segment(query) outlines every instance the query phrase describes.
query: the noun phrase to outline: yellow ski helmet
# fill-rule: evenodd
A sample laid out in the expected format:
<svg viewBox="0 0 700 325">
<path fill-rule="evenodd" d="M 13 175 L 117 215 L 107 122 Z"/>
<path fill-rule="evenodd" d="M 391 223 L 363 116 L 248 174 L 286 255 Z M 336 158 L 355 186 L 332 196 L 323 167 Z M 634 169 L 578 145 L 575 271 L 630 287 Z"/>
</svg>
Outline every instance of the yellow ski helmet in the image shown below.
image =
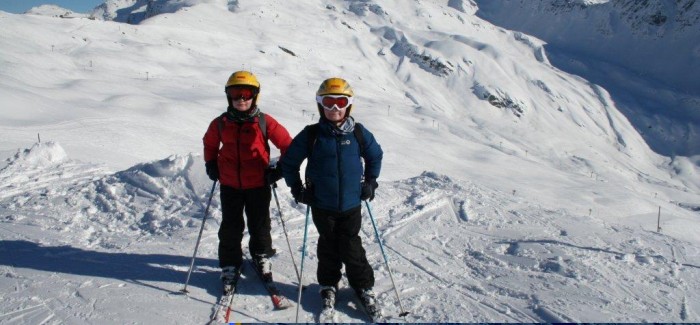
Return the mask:
<svg viewBox="0 0 700 325">
<path fill-rule="evenodd" d="M 260 84 L 255 76 L 251 72 L 245 71 L 237 71 L 232 74 L 229 78 L 226 84 L 225 88 L 233 86 L 251 86 L 260 89 Z"/>
<path fill-rule="evenodd" d="M 344 79 L 335 77 L 324 80 L 316 93 L 317 96 L 331 95 L 345 95 L 351 97 L 354 95 L 352 88 Z"/>
<path fill-rule="evenodd" d="M 353 89 L 347 81 L 341 78 L 333 77 L 334 78 L 329 78 L 323 81 L 320 86 L 316 93 L 316 96 L 333 95 L 343 95 L 353 97 L 354 93 Z M 319 111 L 319 115 L 323 118 L 325 118 L 323 111 L 323 107 L 317 103 L 317 107 Z M 345 117 L 348 117 L 353 107 L 352 103 L 347 109 Z"/>
<path fill-rule="evenodd" d="M 259 96 L 260 88 L 260 84 L 255 75 L 248 71 L 235 71 L 229 78 L 226 83 L 225 88 L 225 92 L 229 87 L 240 86 L 246 86 L 255 88 L 255 95 L 252 102 L 251 109 L 255 107 Z M 232 101 L 227 92 L 227 99 L 230 108 L 232 105 Z"/>
</svg>

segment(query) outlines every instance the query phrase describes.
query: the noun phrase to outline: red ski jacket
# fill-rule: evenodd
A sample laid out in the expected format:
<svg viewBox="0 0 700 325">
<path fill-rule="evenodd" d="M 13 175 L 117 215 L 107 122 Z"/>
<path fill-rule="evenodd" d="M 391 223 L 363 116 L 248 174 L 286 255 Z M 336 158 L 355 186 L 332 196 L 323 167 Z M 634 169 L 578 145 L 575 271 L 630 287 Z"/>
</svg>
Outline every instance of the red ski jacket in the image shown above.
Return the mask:
<svg viewBox="0 0 700 325">
<path fill-rule="evenodd" d="M 257 116 L 253 121 L 240 123 L 230 120 L 225 115 L 218 117 L 211 122 L 203 138 L 204 148 L 204 162 L 217 159 L 220 184 L 239 189 L 247 189 L 265 186 L 265 172 L 270 160 L 270 154 L 266 148 L 267 146 Z M 264 114 L 268 138 L 284 155 L 292 140 L 287 130 L 271 116 Z M 220 126 L 219 119 L 222 118 L 224 123 Z"/>
</svg>

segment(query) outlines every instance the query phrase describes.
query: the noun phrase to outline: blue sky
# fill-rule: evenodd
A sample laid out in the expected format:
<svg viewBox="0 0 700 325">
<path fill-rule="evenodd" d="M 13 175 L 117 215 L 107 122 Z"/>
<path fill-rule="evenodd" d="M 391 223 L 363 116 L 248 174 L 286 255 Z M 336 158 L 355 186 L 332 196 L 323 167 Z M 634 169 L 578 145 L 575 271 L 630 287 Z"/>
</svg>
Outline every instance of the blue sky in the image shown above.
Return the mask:
<svg viewBox="0 0 700 325">
<path fill-rule="evenodd" d="M 90 10 L 104 2 L 104 0 L 0 0 L 0 10 L 12 13 L 22 13 L 30 9 L 30 8 L 44 4 L 53 4 L 80 13 L 88 13 Z"/>
</svg>

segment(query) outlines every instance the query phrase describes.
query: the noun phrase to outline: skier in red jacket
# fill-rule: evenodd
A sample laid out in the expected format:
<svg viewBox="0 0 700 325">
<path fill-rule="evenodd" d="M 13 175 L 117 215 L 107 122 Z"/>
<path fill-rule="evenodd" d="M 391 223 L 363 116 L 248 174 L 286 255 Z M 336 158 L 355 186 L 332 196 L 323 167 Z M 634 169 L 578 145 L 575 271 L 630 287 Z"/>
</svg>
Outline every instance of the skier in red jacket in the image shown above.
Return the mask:
<svg viewBox="0 0 700 325">
<path fill-rule="evenodd" d="M 218 234 L 219 242 L 219 262 L 224 283 L 230 282 L 240 270 L 243 255 L 241 245 L 246 221 L 243 217 L 244 208 L 247 217 L 248 231 L 250 235 L 249 251 L 257 267 L 266 278 L 272 279 L 270 257 L 275 253 L 272 247 L 270 211 L 271 189 L 269 185 L 278 180 L 281 176 L 278 170 L 268 168 L 270 157 L 268 138 L 284 155 L 292 140 L 287 130 L 272 117 L 261 112 L 256 104 L 261 85 L 255 76 L 247 71 L 237 71 L 230 76 L 225 87 L 228 104 L 227 111 L 211 122 L 203 138 L 206 172 L 210 179 L 220 181 L 220 194 L 222 213 L 222 220 Z"/>
</svg>

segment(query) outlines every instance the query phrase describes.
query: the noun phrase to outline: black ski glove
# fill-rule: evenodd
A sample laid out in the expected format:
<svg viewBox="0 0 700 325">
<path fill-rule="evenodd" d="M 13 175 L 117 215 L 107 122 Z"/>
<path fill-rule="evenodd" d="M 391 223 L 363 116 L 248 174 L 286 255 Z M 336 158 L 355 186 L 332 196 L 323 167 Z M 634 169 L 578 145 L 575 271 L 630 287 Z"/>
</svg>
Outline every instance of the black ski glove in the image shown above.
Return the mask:
<svg viewBox="0 0 700 325">
<path fill-rule="evenodd" d="M 217 161 L 218 160 L 214 159 L 205 163 L 206 171 L 207 174 L 209 178 L 213 181 L 217 181 L 219 178 L 219 171 Z"/>
<path fill-rule="evenodd" d="M 307 205 L 311 205 L 313 201 L 313 194 L 311 189 L 307 188 L 300 184 L 293 186 L 291 190 L 291 191 L 296 203 L 302 203 Z"/>
<path fill-rule="evenodd" d="M 269 167 L 265 169 L 265 176 L 266 184 L 271 185 L 275 183 L 282 178 L 282 175 L 281 170 L 275 167 Z"/>
<path fill-rule="evenodd" d="M 378 184 L 374 178 L 366 178 L 364 182 L 362 182 L 361 187 L 361 195 L 360 197 L 362 201 L 367 200 L 371 201 L 374 199 L 375 195 L 375 191 L 378 186 Z"/>
</svg>

